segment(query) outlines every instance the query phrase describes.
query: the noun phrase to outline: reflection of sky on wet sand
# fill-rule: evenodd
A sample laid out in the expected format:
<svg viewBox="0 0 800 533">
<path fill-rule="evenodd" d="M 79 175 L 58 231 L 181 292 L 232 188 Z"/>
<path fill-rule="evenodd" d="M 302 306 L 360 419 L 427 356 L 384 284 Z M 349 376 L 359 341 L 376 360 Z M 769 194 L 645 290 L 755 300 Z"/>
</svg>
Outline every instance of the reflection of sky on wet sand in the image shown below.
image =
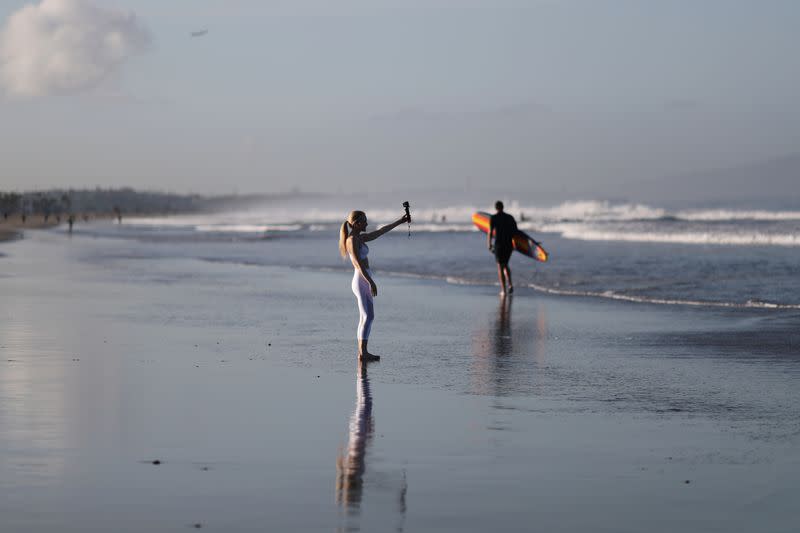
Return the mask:
<svg viewBox="0 0 800 533">
<path fill-rule="evenodd" d="M 50 257 L 51 250 L 45 248 L 41 257 L 17 254 L 11 263 L 9 276 L 0 280 L 0 434 L 0 445 L 6 453 L 0 454 L 0 469 L 14 475 L 19 483 L 34 485 L 52 485 L 62 482 L 71 464 L 69 458 L 78 450 L 97 450 L 100 444 L 120 444 L 121 374 L 120 359 L 109 354 L 101 336 L 111 333 L 102 320 L 96 318 L 93 300 L 107 296 L 99 288 L 97 292 L 87 291 L 87 285 L 75 294 L 73 282 L 64 281 L 72 274 L 68 268 L 58 269 L 64 262 L 64 257 Z"/>
<path fill-rule="evenodd" d="M 44 332 L 34 326 L 36 319 L 31 314 L 35 311 L 23 301 L 7 292 L 0 302 L 0 315 L 5 317 L 0 323 L 0 368 L 0 439 L 6 452 L 0 455 L 0 460 L 5 462 L 1 470 L 12 472 L 32 485 L 48 484 L 62 475 L 64 467 L 64 455 L 55 452 L 63 449 L 67 442 L 63 371 L 63 366 L 52 362 L 54 347 L 42 342 L 52 332 Z"/>
<path fill-rule="evenodd" d="M 545 363 L 547 347 L 547 319 L 545 309 L 540 306 L 535 308 L 532 314 L 516 315 L 512 313 L 514 297 L 510 296 L 500 298 L 498 304 L 490 313 L 486 313 L 474 326 L 471 337 L 472 358 L 471 379 L 471 391 L 477 394 L 496 395 L 500 396 L 528 390 L 536 382 L 537 372 Z"/>
</svg>

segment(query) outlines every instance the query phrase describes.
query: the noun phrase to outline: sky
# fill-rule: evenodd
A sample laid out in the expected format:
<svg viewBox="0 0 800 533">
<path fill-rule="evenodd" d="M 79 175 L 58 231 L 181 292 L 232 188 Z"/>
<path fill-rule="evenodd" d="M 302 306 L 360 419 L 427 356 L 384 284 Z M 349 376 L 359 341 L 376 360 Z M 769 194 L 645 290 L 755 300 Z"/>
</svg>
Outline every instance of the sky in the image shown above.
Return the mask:
<svg viewBox="0 0 800 533">
<path fill-rule="evenodd" d="M 303 191 L 329 192 L 485 188 L 532 191 L 557 190 L 576 195 L 600 188 L 621 189 L 627 184 L 740 165 L 800 151 L 800 61 L 797 57 L 800 2 L 789 0 L 637 0 L 456 0 L 288 1 L 260 0 L 0 0 L 0 189 L 119 186 L 204 194 Z M 208 34 L 192 38 L 189 33 L 205 29 Z"/>
</svg>

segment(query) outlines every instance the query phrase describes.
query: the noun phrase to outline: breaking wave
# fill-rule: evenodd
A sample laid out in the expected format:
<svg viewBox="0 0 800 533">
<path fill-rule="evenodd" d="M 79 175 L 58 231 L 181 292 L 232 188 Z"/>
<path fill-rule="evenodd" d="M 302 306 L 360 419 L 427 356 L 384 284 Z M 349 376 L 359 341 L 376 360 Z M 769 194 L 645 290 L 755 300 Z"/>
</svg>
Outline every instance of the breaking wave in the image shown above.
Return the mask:
<svg viewBox="0 0 800 533">
<path fill-rule="evenodd" d="M 506 211 L 519 218 L 521 222 L 540 223 L 576 222 L 653 221 L 659 220 L 697 222 L 752 221 L 800 221 L 800 211 L 739 210 L 731 209 L 697 209 L 672 211 L 662 208 L 635 203 L 614 203 L 602 201 L 570 201 L 554 206 L 535 206 L 511 202 L 506 207 Z M 348 214 L 344 209 L 311 207 L 307 208 L 272 207 L 234 212 L 135 218 L 129 221 L 139 225 L 212 227 L 217 224 L 239 225 L 340 224 Z M 477 211 L 490 211 L 490 207 L 472 204 L 415 208 L 412 213 L 415 223 L 437 226 L 441 224 L 469 225 L 472 214 Z M 403 213 L 399 207 L 387 208 L 368 208 L 368 215 L 373 223 L 383 223 L 393 220 Z"/>
<path fill-rule="evenodd" d="M 665 231 L 646 231 L 616 227 L 612 229 L 608 229 L 587 224 L 553 224 L 540 227 L 540 231 L 550 233 L 556 233 L 567 239 L 590 241 L 618 241 L 652 243 L 713 245 L 770 246 L 780 246 L 791 247 L 800 246 L 800 233 L 777 233 L 761 232 L 746 228 L 724 231 L 705 228 L 696 228 L 673 232 Z"/>
<path fill-rule="evenodd" d="M 674 244 L 771 246 L 800 247 L 800 211 L 736 209 L 694 209 L 672 210 L 635 203 L 615 203 L 589 200 L 565 202 L 554 206 L 530 206 L 511 201 L 506 210 L 516 217 L 520 228 L 533 234 L 554 233 L 571 240 L 639 242 Z M 229 233 L 247 235 L 300 231 L 321 232 L 336 232 L 346 214 L 344 210 L 333 207 L 300 207 L 274 206 L 244 211 L 128 219 L 128 225 L 152 231 L 165 230 L 183 231 L 198 234 Z M 415 208 L 413 214 L 412 232 L 461 232 L 476 231 L 471 222 L 471 215 L 485 206 L 464 204 L 447 206 Z M 368 209 L 370 227 L 375 228 L 398 217 L 402 210 L 398 205 L 391 208 Z"/>
</svg>

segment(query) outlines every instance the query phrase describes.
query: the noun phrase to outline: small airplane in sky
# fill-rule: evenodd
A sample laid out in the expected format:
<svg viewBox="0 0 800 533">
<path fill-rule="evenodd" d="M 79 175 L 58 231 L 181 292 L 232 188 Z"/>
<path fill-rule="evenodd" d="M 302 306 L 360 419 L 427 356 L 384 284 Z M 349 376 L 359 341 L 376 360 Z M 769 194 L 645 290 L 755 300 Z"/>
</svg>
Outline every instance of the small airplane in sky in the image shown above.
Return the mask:
<svg viewBox="0 0 800 533">
<path fill-rule="evenodd" d="M 200 37 L 205 35 L 208 33 L 208 29 L 204 29 L 202 30 L 196 31 L 192 31 L 190 34 L 191 37 Z"/>
</svg>

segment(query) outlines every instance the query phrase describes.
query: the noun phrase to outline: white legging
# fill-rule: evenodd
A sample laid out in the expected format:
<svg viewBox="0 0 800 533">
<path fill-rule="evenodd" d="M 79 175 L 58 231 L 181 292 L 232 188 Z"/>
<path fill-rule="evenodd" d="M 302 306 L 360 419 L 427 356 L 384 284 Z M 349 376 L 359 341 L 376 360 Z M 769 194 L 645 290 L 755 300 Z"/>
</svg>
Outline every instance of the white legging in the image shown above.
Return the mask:
<svg viewBox="0 0 800 533">
<path fill-rule="evenodd" d="M 360 273 L 356 268 L 353 278 L 351 286 L 357 300 L 360 315 L 357 330 L 357 338 L 359 341 L 368 339 L 374 318 L 373 299 L 371 288 L 368 282 Z M 371 271 L 367 268 L 367 272 L 371 276 Z"/>
</svg>

